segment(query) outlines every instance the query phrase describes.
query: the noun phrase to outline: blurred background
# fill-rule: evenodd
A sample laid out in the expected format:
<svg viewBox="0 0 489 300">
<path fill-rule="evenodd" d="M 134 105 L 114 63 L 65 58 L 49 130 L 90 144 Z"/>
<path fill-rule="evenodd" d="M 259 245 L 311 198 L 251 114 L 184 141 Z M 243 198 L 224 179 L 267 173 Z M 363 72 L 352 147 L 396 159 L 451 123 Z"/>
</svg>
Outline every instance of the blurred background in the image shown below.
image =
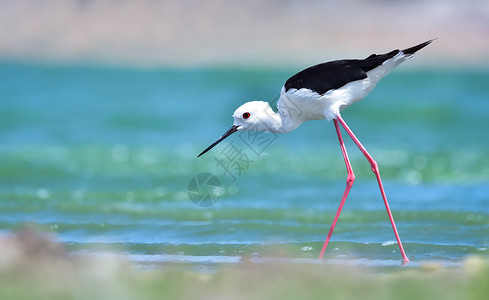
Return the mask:
<svg viewBox="0 0 489 300">
<path fill-rule="evenodd" d="M 311 64 L 342 58 L 364 58 L 371 54 L 406 48 L 434 38 L 438 39 L 388 75 L 367 98 L 344 111 L 344 119 L 378 162 L 406 252 L 413 262 L 434 261 L 455 265 L 468 255 L 488 255 L 489 193 L 489 64 L 489 4 L 483 0 L 384 1 L 380 0 L 316 1 L 275 0 L 271 1 L 186 1 L 0 0 L 0 230 L 4 234 L 28 224 L 53 233 L 67 249 L 84 252 L 119 251 L 141 264 L 184 262 L 196 267 L 238 262 L 243 257 L 263 257 L 316 258 L 325 238 L 345 186 L 346 172 L 332 122 L 310 121 L 288 135 L 266 136 L 267 146 L 256 152 L 242 135 L 237 134 L 202 157 L 195 157 L 232 125 L 232 111 L 247 100 L 274 101 L 287 78 Z M 329 260 L 346 258 L 373 265 L 398 265 L 400 255 L 373 175 L 367 162 L 351 141 L 346 141 L 357 178 L 325 256 Z M 219 201 L 205 209 L 189 201 L 189 190 L 205 193 L 210 186 L 188 186 L 196 174 L 211 173 L 219 179 Z M 223 150 L 233 145 L 247 158 L 239 169 L 233 161 L 223 165 Z"/>
<path fill-rule="evenodd" d="M 179 1 L 166 0 L 162 1 L 140 0 L 136 1 L 58 0 L 34 1 L 22 0 L 18 1 L 0 1 L 0 56 L 6 59 L 66 63 L 99 63 L 154 67 L 165 66 L 239 65 L 257 64 L 276 65 L 306 65 L 327 59 L 362 56 L 373 51 L 389 50 L 394 47 L 405 47 L 432 38 L 438 38 L 436 50 L 428 51 L 414 63 L 486 64 L 489 53 L 488 31 L 489 5 L 483 0 L 382 1 L 378 0 L 317 1 L 275 0 L 266 2 L 254 0 L 244 2 L 216 0 L 206 1 L 191 0 Z"/>
</svg>

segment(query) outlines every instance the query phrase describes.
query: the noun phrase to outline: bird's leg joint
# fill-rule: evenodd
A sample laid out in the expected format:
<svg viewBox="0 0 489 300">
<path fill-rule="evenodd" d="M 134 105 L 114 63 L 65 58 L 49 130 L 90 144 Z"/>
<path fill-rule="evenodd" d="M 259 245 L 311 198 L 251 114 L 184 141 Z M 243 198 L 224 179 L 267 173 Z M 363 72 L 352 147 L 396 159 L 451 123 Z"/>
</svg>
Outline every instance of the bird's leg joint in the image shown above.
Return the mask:
<svg viewBox="0 0 489 300">
<path fill-rule="evenodd" d="M 370 162 L 371 168 L 374 173 L 377 174 L 379 173 L 379 168 L 377 162 L 375 160 L 371 159 Z"/>
<path fill-rule="evenodd" d="M 353 184 L 355 180 L 355 176 L 352 170 L 350 173 L 349 171 L 346 181 L 347 185 L 351 185 L 349 186 L 353 185 Z"/>
</svg>

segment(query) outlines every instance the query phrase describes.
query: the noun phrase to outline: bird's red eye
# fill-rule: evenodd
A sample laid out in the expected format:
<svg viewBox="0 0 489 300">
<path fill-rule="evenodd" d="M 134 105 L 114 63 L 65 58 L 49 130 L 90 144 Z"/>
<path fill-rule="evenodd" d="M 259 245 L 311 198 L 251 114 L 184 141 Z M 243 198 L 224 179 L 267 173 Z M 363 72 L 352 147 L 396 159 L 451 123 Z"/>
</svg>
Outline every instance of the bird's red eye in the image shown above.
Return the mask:
<svg viewBox="0 0 489 300">
<path fill-rule="evenodd" d="M 248 112 L 244 112 L 246 113 L 243 113 L 242 117 L 245 119 L 248 119 L 250 117 L 250 113 Z"/>
</svg>

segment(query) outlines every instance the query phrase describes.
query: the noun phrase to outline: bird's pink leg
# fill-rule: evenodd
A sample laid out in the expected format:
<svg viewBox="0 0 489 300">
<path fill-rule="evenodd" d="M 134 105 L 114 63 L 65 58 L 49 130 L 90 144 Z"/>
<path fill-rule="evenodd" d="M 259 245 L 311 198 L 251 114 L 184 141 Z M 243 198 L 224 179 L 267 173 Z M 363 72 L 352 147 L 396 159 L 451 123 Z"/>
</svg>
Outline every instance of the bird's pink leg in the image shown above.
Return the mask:
<svg viewBox="0 0 489 300">
<path fill-rule="evenodd" d="M 341 124 L 357 146 L 364 155 L 370 164 L 373 171 L 377 179 L 386 209 L 399 247 L 402 257 L 403 264 L 410 262 L 406 255 L 403 248 L 393 217 L 386 197 L 379 172 L 378 164 L 376 162 L 370 155 L 365 148 L 356 137 L 351 130 L 347 125 L 340 115 L 337 115 L 337 119 Z"/>
<path fill-rule="evenodd" d="M 347 170 L 348 175 L 347 176 L 346 187 L 338 209 L 326 239 L 322 247 L 321 251 L 319 255 L 319 259 L 322 259 L 330 239 L 344 204 L 354 182 L 355 178 L 348 156 L 341 134 L 339 125 L 337 120 L 335 118 L 334 123 L 341 149 L 345 162 Z"/>
</svg>

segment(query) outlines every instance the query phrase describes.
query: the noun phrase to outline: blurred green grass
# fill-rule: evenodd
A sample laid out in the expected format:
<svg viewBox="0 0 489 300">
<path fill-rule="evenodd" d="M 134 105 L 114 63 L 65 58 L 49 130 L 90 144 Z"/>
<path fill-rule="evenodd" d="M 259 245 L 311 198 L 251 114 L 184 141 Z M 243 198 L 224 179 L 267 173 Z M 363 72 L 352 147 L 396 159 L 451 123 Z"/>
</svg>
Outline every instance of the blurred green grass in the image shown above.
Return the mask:
<svg viewBox="0 0 489 300">
<path fill-rule="evenodd" d="M 254 263 L 244 258 L 241 263 L 235 265 L 220 267 L 212 271 L 200 272 L 189 269 L 188 264 L 161 264 L 150 270 L 143 270 L 116 255 L 79 255 L 65 250 L 64 246 L 54 241 L 53 236 L 30 229 L 23 229 L 15 233 L 4 235 L 0 240 L 0 299 L 316 299 L 489 299 L 489 260 L 479 257 L 468 257 L 461 267 L 444 267 L 434 264 L 426 264 L 419 267 L 371 267 L 336 265 L 317 265 L 292 263 Z"/>
</svg>

